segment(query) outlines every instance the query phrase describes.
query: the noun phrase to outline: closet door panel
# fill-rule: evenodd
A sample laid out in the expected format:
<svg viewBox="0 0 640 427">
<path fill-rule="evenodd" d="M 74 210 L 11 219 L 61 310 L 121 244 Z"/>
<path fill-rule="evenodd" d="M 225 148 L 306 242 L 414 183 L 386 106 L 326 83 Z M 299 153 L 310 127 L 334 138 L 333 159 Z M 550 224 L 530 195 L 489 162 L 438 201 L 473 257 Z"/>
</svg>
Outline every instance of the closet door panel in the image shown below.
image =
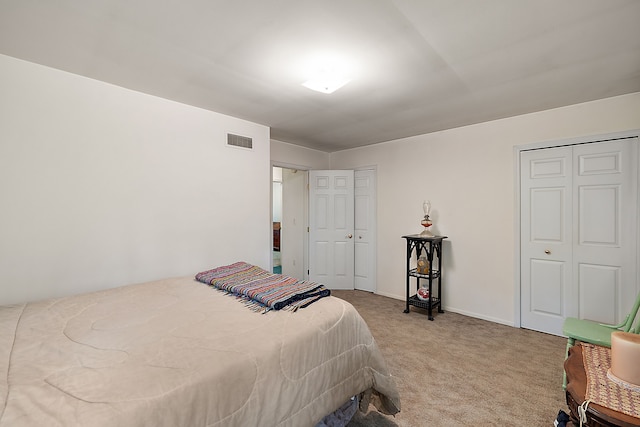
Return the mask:
<svg viewBox="0 0 640 427">
<path fill-rule="evenodd" d="M 572 149 L 563 147 L 544 150 L 521 152 L 521 323 L 522 327 L 556 334 L 560 333 L 567 309 L 567 298 L 572 282 L 572 201 L 571 188 L 572 166 Z"/>
<path fill-rule="evenodd" d="M 521 252 L 521 326 L 562 336 L 562 326 L 566 317 L 576 317 L 604 323 L 618 323 L 622 321 L 640 289 L 637 273 L 638 253 L 637 246 L 638 198 L 638 166 L 637 137 L 615 140 L 521 152 L 520 164 Z"/>
<path fill-rule="evenodd" d="M 572 301 L 577 301 L 577 310 L 571 311 L 575 317 L 606 323 L 620 323 L 629 311 L 638 291 L 636 272 L 637 266 L 637 137 L 622 140 L 602 142 L 574 146 L 573 153 L 576 173 L 573 179 L 575 244 L 573 250 L 573 258 L 575 282 Z"/>
</svg>

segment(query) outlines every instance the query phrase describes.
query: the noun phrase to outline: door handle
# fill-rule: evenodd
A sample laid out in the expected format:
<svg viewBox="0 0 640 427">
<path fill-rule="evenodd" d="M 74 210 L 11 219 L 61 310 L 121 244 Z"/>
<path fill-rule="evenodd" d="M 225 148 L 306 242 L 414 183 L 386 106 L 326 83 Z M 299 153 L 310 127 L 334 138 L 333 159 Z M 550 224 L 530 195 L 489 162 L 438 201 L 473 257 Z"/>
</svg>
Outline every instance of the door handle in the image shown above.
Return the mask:
<svg viewBox="0 0 640 427">
<path fill-rule="evenodd" d="M 346 237 L 350 239 L 353 237 L 353 236 L 350 232 Z"/>
</svg>

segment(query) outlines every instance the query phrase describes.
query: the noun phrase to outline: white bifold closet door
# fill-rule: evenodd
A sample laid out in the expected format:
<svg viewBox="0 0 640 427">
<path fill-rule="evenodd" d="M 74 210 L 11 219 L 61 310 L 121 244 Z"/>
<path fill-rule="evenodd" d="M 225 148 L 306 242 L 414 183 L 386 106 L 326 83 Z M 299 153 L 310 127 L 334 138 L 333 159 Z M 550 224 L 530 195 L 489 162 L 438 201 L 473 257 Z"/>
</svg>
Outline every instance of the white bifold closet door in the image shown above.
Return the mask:
<svg viewBox="0 0 640 427">
<path fill-rule="evenodd" d="M 637 137 L 617 140 L 521 152 L 520 162 L 521 252 L 521 327 L 561 335 L 565 317 L 576 317 L 606 323 L 616 323 L 622 320 L 631 307 L 638 289 L 636 274 L 637 266 L 637 226 L 638 216 Z"/>
</svg>

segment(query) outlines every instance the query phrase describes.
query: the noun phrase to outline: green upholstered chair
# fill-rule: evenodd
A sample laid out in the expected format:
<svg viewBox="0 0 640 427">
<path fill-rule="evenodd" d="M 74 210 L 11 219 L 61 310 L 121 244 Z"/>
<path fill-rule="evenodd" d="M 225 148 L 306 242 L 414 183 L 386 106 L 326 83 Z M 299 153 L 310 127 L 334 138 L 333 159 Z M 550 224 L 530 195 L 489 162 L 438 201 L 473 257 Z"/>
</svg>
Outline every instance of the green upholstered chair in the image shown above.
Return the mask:
<svg viewBox="0 0 640 427">
<path fill-rule="evenodd" d="M 607 347 L 611 347 L 611 332 L 618 331 L 640 333 L 640 321 L 633 327 L 634 321 L 640 307 L 640 295 L 639 293 L 630 312 L 625 318 L 623 322 L 617 325 L 609 325 L 587 320 L 569 317 L 565 319 L 563 327 L 563 332 L 568 338 L 566 350 L 568 356 L 568 350 L 578 341 L 584 342 Z M 566 388 L 566 373 L 563 382 L 563 387 Z"/>
</svg>

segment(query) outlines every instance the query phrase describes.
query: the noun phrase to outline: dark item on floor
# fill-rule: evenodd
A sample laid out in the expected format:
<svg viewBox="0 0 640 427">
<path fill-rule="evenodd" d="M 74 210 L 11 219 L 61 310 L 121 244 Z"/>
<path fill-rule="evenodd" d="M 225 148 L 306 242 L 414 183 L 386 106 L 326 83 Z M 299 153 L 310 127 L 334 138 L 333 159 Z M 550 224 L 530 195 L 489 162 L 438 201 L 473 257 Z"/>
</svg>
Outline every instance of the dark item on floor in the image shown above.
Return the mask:
<svg viewBox="0 0 640 427">
<path fill-rule="evenodd" d="M 581 345 L 578 343 L 569 349 L 568 357 L 565 361 L 564 366 L 567 378 L 566 397 L 567 404 L 570 411 L 570 419 L 575 425 L 579 425 L 579 416 L 578 407 L 583 404 L 587 386 L 587 376 L 584 365 Z M 635 427 L 640 426 L 640 419 L 618 412 L 596 404 L 590 403 L 587 408 L 587 426 L 592 427 L 610 426 L 623 427 Z"/>
<path fill-rule="evenodd" d="M 562 410 L 560 410 L 554 423 L 554 427 L 567 427 L 567 423 L 568 423 L 570 419 L 569 415 Z"/>
</svg>

